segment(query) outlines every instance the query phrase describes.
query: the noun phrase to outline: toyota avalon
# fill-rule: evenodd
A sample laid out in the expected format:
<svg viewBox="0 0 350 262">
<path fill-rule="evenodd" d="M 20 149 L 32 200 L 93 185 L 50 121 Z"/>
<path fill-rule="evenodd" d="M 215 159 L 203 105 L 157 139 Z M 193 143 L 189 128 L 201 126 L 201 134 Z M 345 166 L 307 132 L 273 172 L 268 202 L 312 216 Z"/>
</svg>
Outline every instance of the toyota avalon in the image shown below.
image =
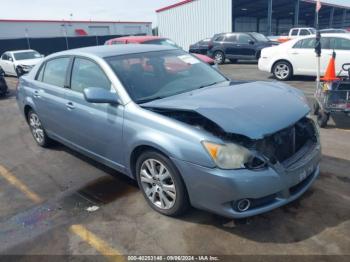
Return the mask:
<svg viewBox="0 0 350 262">
<path fill-rule="evenodd" d="M 164 215 L 175 216 L 184 213 L 191 206 L 228 217 L 239 218 L 260 214 L 289 203 L 302 195 L 312 184 L 319 174 L 320 148 L 318 132 L 309 115 L 310 109 L 302 92 L 287 85 L 275 82 L 242 82 L 230 80 L 195 57 L 174 47 L 154 45 L 132 45 L 123 45 L 92 47 L 66 51 L 50 55 L 19 80 L 17 99 L 19 108 L 27 121 L 36 142 L 43 147 L 49 146 L 52 141 L 57 141 L 136 180 L 146 200 L 151 207 Z"/>
</svg>

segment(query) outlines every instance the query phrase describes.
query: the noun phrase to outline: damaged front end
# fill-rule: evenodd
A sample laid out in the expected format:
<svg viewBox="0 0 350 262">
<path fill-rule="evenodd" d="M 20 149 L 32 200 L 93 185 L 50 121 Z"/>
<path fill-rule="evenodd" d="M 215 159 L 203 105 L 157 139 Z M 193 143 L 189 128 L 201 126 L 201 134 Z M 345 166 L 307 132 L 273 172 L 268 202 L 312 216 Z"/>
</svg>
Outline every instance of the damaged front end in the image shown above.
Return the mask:
<svg viewBox="0 0 350 262">
<path fill-rule="evenodd" d="M 243 166 L 238 167 L 254 170 L 265 168 L 269 165 L 273 166 L 278 162 L 286 168 L 299 160 L 318 145 L 318 130 L 312 119 L 306 116 L 301 118 L 300 120 L 288 127 L 271 134 L 266 135 L 260 139 L 253 139 L 243 135 L 225 132 L 219 125 L 195 111 L 174 109 L 158 108 L 146 108 L 149 110 L 187 124 L 199 129 L 203 130 L 219 138 L 226 143 L 238 145 L 249 150 L 250 153 Z"/>
</svg>

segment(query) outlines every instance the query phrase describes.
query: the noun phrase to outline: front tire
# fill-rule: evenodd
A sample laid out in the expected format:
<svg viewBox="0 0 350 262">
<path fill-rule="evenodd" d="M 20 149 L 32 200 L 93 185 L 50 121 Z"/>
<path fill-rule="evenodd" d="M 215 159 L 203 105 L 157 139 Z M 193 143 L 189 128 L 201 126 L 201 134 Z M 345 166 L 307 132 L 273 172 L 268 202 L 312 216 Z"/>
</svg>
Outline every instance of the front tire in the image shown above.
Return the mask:
<svg viewBox="0 0 350 262">
<path fill-rule="evenodd" d="M 16 69 L 16 73 L 18 78 L 22 76 L 24 73 L 23 69 L 21 67 L 17 67 Z"/>
<path fill-rule="evenodd" d="M 272 71 L 274 76 L 277 80 L 284 81 L 290 80 L 292 78 L 293 74 L 293 70 L 292 66 L 289 62 L 285 61 L 278 61 L 274 66 Z"/>
<path fill-rule="evenodd" d="M 31 109 L 28 113 L 28 123 L 32 134 L 34 139 L 39 146 L 43 147 L 47 147 L 50 145 L 51 141 L 49 137 L 47 136 L 46 132 L 43 127 L 41 123 L 40 119 L 36 112 L 35 112 L 32 110 Z"/>
<path fill-rule="evenodd" d="M 148 151 L 141 154 L 136 163 L 136 175 L 139 187 L 148 203 L 153 209 L 162 214 L 168 216 L 178 216 L 186 212 L 189 206 L 188 195 L 183 181 L 178 171 L 170 159 L 155 151 Z"/>
</svg>

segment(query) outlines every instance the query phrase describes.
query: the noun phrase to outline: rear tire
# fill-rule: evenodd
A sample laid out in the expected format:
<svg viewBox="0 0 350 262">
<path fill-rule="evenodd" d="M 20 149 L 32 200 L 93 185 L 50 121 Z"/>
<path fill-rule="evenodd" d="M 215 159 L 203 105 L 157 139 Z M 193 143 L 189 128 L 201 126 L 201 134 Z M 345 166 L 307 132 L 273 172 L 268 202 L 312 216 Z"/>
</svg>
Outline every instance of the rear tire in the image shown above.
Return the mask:
<svg viewBox="0 0 350 262">
<path fill-rule="evenodd" d="M 214 60 L 219 64 L 224 64 L 226 59 L 225 54 L 221 51 L 215 51 L 214 54 Z"/>
<path fill-rule="evenodd" d="M 163 155 L 155 151 L 146 151 L 140 155 L 136 163 L 136 176 L 138 184 L 147 202 L 151 208 L 164 215 L 174 217 L 185 213 L 188 209 L 190 205 L 186 188 L 181 176 L 177 169 L 170 159 Z"/>
<path fill-rule="evenodd" d="M 28 112 L 28 116 L 27 118 L 30 129 L 34 139 L 39 146 L 44 147 L 44 148 L 49 146 L 51 144 L 51 140 L 47 135 L 45 130 L 42 125 L 39 117 L 35 111 L 31 110 Z"/>
<path fill-rule="evenodd" d="M 292 78 L 293 74 L 293 70 L 292 66 L 289 62 L 285 61 L 278 61 L 273 67 L 272 72 L 274 76 L 277 80 L 284 81 L 290 80 Z"/>
</svg>

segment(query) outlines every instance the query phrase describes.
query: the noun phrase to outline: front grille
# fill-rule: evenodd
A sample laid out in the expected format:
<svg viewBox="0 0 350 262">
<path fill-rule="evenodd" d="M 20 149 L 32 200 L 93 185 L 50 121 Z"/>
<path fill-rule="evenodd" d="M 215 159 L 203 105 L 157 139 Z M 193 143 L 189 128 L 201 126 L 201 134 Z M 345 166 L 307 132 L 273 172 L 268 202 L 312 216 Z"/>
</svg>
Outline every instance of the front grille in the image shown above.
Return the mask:
<svg viewBox="0 0 350 262">
<path fill-rule="evenodd" d="M 314 145 L 317 141 L 317 137 L 315 127 L 312 121 L 305 117 L 300 120 L 294 125 L 269 136 L 264 139 L 258 144 L 257 149 L 271 160 L 272 163 L 277 162 L 277 161 L 282 163 L 290 158 L 294 155 L 300 150 L 307 144 Z"/>
</svg>

